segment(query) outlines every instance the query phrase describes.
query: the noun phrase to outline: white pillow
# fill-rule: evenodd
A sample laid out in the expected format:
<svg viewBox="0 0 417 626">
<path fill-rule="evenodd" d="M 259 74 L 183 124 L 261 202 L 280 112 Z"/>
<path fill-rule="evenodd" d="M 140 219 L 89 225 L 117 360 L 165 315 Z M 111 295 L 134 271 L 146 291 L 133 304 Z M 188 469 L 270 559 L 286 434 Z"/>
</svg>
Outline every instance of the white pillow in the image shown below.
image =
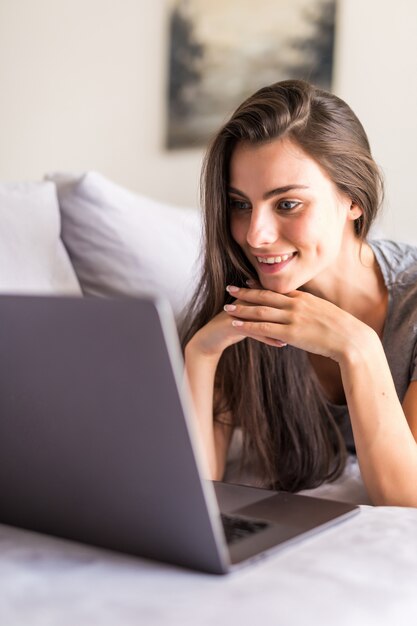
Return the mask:
<svg viewBox="0 0 417 626">
<path fill-rule="evenodd" d="M 0 184 L 0 292 L 40 294 L 52 293 L 80 294 L 81 290 L 65 249 L 60 238 L 60 218 L 55 186 L 50 182 Z"/>
<path fill-rule="evenodd" d="M 94 295 L 134 295 L 148 290 L 164 294 L 169 300 L 178 320 L 193 292 L 199 272 L 199 259 L 201 220 L 199 211 L 167 205 L 129 191 L 95 172 L 89 172 L 79 177 L 60 173 L 50 174 L 46 177 L 57 184 L 62 221 L 62 237 L 68 251 L 84 293 Z"/>
</svg>

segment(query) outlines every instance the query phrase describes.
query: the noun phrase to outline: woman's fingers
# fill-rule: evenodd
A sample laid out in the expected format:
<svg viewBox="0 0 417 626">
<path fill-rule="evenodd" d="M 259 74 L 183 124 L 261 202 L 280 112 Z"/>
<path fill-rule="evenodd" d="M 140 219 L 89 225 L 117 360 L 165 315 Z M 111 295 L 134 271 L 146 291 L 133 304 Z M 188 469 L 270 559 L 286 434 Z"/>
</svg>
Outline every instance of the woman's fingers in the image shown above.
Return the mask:
<svg viewBox="0 0 417 626">
<path fill-rule="evenodd" d="M 224 310 L 232 317 L 244 320 L 261 321 L 268 321 L 282 324 L 288 322 L 288 312 L 282 309 L 260 305 L 255 306 L 249 303 L 238 301 L 233 302 L 235 303 L 225 305 Z"/>
<path fill-rule="evenodd" d="M 268 290 L 255 288 L 253 289 L 240 288 L 235 286 L 230 285 L 225 288 L 233 297 L 251 304 L 263 305 L 281 308 L 286 308 L 292 305 L 294 295 L 299 292 L 291 292 L 291 294 L 282 294 Z"/>
<path fill-rule="evenodd" d="M 254 279 L 250 279 L 246 280 L 246 285 L 251 289 L 262 289 L 262 286 L 260 282 Z"/>
<path fill-rule="evenodd" d="M 234 302 L 223 306 L 226 312 L 231 318 L 231 324 L 240 332 L 246 336 L 275 347 L 285 347 L 288 342 L 286 336 L 289 329 L 284 327 L 291 322 L 288 308 L 290 298 L 267 290 L 252 288 L 248 289 L 229 286 L 226 290 L 237 298 Z"/>
<path fill-rule="evenodd" d="M 253 336 L 249 334 L 245 334 L 246 338 L 251 338 L 267 345 L 277 348 L 282 348 L 288 345 L 287 343 L 281 340 L 272 338 L 266 337 Z"/>
<path fill-rule="evenodd" d="M 238 331 L 248 337 L 265 340 L 275 341 L 279 341 L 283 343 L 290 343 L 289 339 L 290 331 L 290 326 L 274 322 L 263 322 L 245 321 L 241 319 L 232 319 L 231 323 Z"/>
</svg>

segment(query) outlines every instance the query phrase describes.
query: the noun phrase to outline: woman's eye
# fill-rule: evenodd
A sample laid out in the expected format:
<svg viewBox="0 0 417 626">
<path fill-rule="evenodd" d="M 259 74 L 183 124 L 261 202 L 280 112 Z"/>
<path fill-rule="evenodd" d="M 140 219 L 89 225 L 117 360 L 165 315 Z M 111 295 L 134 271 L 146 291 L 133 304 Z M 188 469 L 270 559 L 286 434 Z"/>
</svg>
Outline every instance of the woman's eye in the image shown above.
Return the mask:
<svg viewBox="0 0 417 626">
<path fill-rule="evenodd" d="M 278 203 L 278 208 L 282 210 L 287 211 L 291 210 L 295 208 L 300 204 L 298 201 L 283 200 Z"/>
<path fill-rule="evenodd" d="M 233 199 L 229 199 L 229 205 L 232 210 L 241 211 L 249 210 L 251 207 L 250 203 L 246 202 L 247 201 Z"/>
</svg>

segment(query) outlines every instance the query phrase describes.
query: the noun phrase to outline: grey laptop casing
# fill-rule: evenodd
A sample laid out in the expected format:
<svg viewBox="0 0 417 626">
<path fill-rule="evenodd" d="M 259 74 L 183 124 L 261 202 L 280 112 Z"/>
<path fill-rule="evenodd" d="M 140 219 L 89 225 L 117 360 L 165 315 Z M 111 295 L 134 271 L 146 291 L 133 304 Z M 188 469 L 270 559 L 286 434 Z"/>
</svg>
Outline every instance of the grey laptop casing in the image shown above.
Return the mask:
<svg viewBox="0 0 417 626">
<path fill-rule="evenodd" d="M 354 505 L 247 487 L 212 482 L 206 479 L 183 375 L 183 364 L 175 324 L 170 307 L 165 300 L 149 294 L 139 298 L 94 298 L 31 296 L 0 296 L 0 522 L 112 549 L 214 573 L 225 573 L 233 567 L 344 519 L 358 510 Z M 268 521 L 268 528 L 227 546 L 220 518 L 220 509 L 224 513 Z"/>
</svg>

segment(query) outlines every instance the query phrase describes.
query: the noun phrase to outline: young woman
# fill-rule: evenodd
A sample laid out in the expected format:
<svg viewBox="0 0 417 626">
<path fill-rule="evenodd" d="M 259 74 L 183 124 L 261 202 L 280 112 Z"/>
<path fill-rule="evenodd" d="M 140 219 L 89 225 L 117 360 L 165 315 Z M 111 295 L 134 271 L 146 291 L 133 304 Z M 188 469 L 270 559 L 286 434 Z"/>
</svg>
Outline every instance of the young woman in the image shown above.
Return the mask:
<svg viewBox="0 0 417 626">
<path fill-rule="evenodd" d="M 356 452 L 368 495 L 375 504 L 417 506 L 417 248 L 386 241 L 367 241 L 367 235 L 380 203 L 382 184 L 364 129 L 348 105 L 335 96 L 301 81 L 289 80 L 263 88 L 243 103 L 215 137 L 207 154 L 202 176 L 205 217 L 205 246 L 204 269 L 193 308 L 185 322 L 182 335 L 187 375 L 212 479 L 222 479 L 233 428 L 240 426 L 244 437 L 244 458 L 254 456 L 268 486 L 294 491 L 334 479 L 343 472 L 347 451 Z"/>
</svg>

